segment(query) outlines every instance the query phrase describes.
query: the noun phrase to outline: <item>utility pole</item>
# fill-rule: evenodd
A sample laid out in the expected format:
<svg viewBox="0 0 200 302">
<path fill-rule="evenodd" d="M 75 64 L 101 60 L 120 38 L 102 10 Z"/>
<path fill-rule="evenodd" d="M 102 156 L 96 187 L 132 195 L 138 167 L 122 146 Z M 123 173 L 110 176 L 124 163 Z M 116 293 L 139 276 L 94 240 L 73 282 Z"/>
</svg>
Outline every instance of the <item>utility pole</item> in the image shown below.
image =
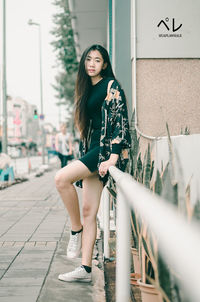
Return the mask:
<svg viewBox="0 0 200 302">
<path fill-rule="evenodd" d="M 7 153 L 7 94 L 6 75 L 6 0 L 3 0 L 3 51 L 2 49 L 3 55 L 3 61 L 2 66 L 3 64 L 3 80 L 2 78 L 3 86 L 3 96 L 2 94 L 3 100 L 3 114 L 2 118 L 3 122 L 2 141 L 2 151 L 3 153 Z"/>
<path fill-rule="evenodd" d="M 44 123 L 44 119 L 43 104 L 43 89 L 42 72 L 42 54 L 41 37 L 41 25 L 38 23 L 34 22 L 30 19 L 28 22 L 29 25 L 37 26 L 38 28 L 39 46 L 39 63 L 40 81 L 40 98 L 41 114 L 40 114 L 42 118 L 40 118 L 41 122 L 42 138 L 42 164 L 45 164 L 45 131 L 43 123 Z"/>
</svg>

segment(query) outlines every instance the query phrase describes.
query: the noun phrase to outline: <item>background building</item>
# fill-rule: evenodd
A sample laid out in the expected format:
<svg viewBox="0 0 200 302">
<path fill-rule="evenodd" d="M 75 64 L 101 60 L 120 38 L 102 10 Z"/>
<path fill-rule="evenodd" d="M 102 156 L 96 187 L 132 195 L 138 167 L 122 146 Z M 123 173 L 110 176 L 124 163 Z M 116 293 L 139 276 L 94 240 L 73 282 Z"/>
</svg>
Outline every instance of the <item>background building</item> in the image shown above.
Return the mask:
<svg viewBox="0 0 200 302">
<path fill-rule="evenodd" d="M 37 112 L 37 107 L 34 105 L 30 104 L 26 101 L 19 97 L 14 98 L 10 97 L 8 97 L 7 103 L 8 125 L 8 143 L 17 142 L 21 142 L 31 140 L 37 142 L 38 138 L 39 124 L 39 119 L 34 117 L 34 113 L 36 109 Z"/>
<path fill-rule="evenodd" d="M 130 118 L 135 110 L 135 128 L 140 139 L 140 147 L 143 155 L 150 141 L 152 148 L 152 153 L 155 158 L 157 167 L 161 167 L 161 162 L 167 163 L 168 158 L 167 127 L 168 123 L 170 134 L 173 138 L 174 144 L 179 155 L 182 166 L 185 184 L 186 186 L 192 177 L 196 191 L 200 181 L 199 174 L 195 177 L 193 172 L 196 166 L 200 166 L 200 161 L 193 151 L 200 150 L 200 125 L 199 121 L 200 111 L 199 101 L 200 89 L 200 40 L 196 38 L 199 36 L 200 22 L 199 14 L 200 8 L 200 1 L 191 2 L 184 0 L 169 1 L 161 0 L 128 0 L 124 1 L 116 0 L 89 0 L 85 1 L 77 0 L 69 0 L 72 17 L 72 26 L 74 32 L 77 56 L 79 58 L 84 49 L 88 46 L 99 42 L 108 49 L 115 74 L 125 91 L 128 101 Z M 188 138 L 184 134 L 191 134 Z"/>
<path fill-rule="evenodd" d="M 109 50 L 116 76 L 122 85 L 126 93 L 129 104 L 130 113 L 136 110 L 136 127 L 144 142 L 166 135 L 166 123 L 168 123 L 171 135 L 180 135 L 187 127 L 191 134 L 200 132 L 199 116 L 200 112 L 199 100 L 200 88 L 199 84 L 200 76 L 199 60 L 200 54 L 200 42 L 196 40 L 200 26 L 200 20 L 198 16 L 200 5 L 197 0 L 194 5 L 186 1 L 176 0 L 176 5 L 171 1 L 145 1 L 127 0 L 122 3 L 120 0 L 105 0 L 101 1 L 95 0 L 91 1 L 69 0 L 70 7 L 73 18 L 72 22 L 78 58 L 84 49 L 91 44 L 100 43 Z"/>
</svg>

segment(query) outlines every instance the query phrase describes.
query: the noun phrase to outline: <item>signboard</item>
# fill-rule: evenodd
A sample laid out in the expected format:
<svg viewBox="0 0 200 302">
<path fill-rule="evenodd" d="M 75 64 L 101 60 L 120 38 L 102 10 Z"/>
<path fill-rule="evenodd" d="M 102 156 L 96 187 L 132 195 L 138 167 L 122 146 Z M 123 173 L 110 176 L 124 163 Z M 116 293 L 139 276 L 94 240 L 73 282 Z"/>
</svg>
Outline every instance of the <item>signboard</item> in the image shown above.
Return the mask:
<svg viewBox="0 0 200 302">
<path fill-rule="evenodd" d="M 137 27 L 136 31 L 137 37 L 137 58 L 200 58 L 200 0 L 136 0 L 136 21 Z"/>
</svg>

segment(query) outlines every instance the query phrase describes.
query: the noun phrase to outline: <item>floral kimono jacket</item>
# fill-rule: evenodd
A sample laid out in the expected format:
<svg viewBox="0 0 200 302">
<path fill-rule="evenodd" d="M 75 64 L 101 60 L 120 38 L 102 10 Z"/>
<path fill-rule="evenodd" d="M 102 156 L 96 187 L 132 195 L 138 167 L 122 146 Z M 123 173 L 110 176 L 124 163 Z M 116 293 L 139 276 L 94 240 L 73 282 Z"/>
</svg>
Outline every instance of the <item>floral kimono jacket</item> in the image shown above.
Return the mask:
<svg viewBox="0 0 200 302">
<path fill-rule="evenodd" d="M 102 108 L 102 121 L 100 143 L 100 148 L 98 166 L 99 167 L 100 163 L 109 159 L 110 155 L 112 152 L 112 144 L 121 144 L 121 152 L 118 159 L 116 165 L 120 170 L 124 171 L 126 167 L 128 160 L 128 150 L 131 146 L 131 140 L 129 130 L 128 114 L 127 110 L 126 99 L 123 91 L 118 82 L 114 80 L 111 86 L 103 103 Z M 80 153 L 82 157 L 87 151 L 88 147 L 90 143 L 91 133 L 91 122 L 90 124 L 87 139 L 82 140 L 80 144 Z M 100 177 L 104 184 L 108 181 L 109 172 L 104 177 Z M 81 187 L 81 181 L 77 182 L 77 186 Z"/>
</svg>

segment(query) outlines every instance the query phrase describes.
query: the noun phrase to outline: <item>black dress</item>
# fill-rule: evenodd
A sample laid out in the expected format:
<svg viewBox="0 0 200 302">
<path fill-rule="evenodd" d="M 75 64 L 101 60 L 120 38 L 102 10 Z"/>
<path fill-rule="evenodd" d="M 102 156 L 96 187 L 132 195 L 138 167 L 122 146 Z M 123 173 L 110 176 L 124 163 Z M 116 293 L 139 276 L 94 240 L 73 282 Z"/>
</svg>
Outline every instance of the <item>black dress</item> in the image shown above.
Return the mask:
<svg viewBox="0 0 200 302">
<path fill-rule="evenodd" d="M 92 86 L 91 92 L 87 102 L 87 111 L 90 121 L 91 119 L 92 125 L 92 132 L 91 138 L 90 145 L 86 154 L 82 157 L 79 160 L 86 165 L 88 169 L 92 172 L 96 171 L 97 169 L 98 159 L 100 147 L 100 136 L 101 132 L 102 116 L 101 110 L 103 101 L 105 100 L 107 93 L 107 88 L 109 81 L 113 79 L 111 78 L 103 78 L 96 84 Z"/>
</svg>

